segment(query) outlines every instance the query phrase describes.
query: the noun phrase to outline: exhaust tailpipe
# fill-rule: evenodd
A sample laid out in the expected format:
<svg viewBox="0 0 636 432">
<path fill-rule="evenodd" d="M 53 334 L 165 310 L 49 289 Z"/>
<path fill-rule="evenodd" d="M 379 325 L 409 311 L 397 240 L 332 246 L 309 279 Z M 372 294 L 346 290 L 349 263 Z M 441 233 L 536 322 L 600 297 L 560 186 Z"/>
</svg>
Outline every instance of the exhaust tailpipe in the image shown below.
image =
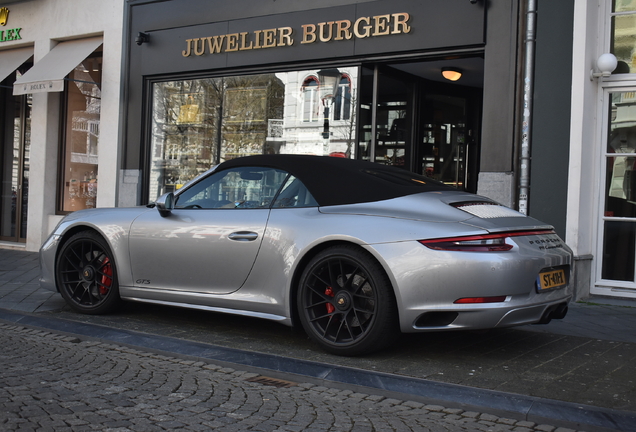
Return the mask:
<svg viewBox="0 0 636 432">
<path fill-rule="evenodd" d="M 560 303 L 562 304 L 553 305 L 547 308 L 544 312 L 540 320 L 535 324 L 547 324 L 553 319 L 562 319 L 566 316 L 568 309 L 567 303 Z"/>
</svg>

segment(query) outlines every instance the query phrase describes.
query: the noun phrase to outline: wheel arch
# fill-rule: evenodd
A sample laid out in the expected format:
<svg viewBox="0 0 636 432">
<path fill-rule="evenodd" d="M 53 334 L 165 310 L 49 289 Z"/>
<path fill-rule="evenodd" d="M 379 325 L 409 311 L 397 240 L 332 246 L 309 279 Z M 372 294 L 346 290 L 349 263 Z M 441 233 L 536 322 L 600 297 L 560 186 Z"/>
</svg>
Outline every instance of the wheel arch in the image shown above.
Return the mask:
<svg viewBox="0 0 636 432">
<path fill-rule="evenodd" d="M 91 225 L 78 224 L 71 227 L 61 234 L 55 253 L 55 258 L 54 265 L 57 266 L 57 264 L 60 252 L 64 244 L 72 237 L 79 232 L 90 231 L 100 236 L 107 244 L 115 261 L 115 267 L 117 268 L 119 277 L 121 272 L 119 270 L 123 268 L 118 261 L 118 257 L 115 251 L 115 247 L 107 236 L 97 228 Z M 56 279 L 55 283 L 58 293 L 60 290 Z"/>
<path fill-rule="evenodd" d="M 400 314 L 398 304 L 398 297 L 396 291 L 395 281 L 391 273 L 387 270 L 386 263 L 370 250 L 355 242 L 344 240 L 331 240 L 314 246 L 302 256 L 297 265 L 292 276 L 289 303 L 290 301 L 290 314 L 293 328 L 301 328 L 297 300 L 300 280 L 303 272 L 310 261 L 318 254 L 324 250 L 334 246 L 352 246 L 365 253 L 379 264 L 390 283 L 395 301 L 396 308 L 395 312 L 399 318 Z"/>
<path fill-rule="evenodd" d="M 60 234 L 59 245 L 56 250 L 54 275 L 56 288 L 70 307 L 78 312 L 92 315 L 112 312 L 120 306 L 121 300 L 119 292 L 118 271 L 112 244 L 102 232 L 92 227 L 80 224 L 72 227 Z"/>
</svg>

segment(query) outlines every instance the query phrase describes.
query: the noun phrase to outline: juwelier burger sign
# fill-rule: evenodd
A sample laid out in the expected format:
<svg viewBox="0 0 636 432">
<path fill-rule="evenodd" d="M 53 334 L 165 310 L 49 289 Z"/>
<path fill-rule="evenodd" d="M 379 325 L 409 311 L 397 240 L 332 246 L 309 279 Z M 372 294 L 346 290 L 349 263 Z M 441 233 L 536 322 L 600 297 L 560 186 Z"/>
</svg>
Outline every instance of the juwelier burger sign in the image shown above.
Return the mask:
<svg viewBox="0 0 636 432">
<path fill-rule="evenodd" d="M 296 44 L 309 44 L 344 41 L 354 39 L 362 39 L 410 33 L 411 27 L 409 23 L 411 16 L 407 13 L 395 13 L 373 16 L 361 17 L 353 21 L 349 20 L 331 21 L 301 25 L 297 30 L 291 27 L 281 27 L 257 30 L 250 32 L 240 32 L 196 38 L 186 39 L 186 47 L 181 53 L 183 57 L 199 56 L 214 54 L 292 46 Z"/>
</svg>

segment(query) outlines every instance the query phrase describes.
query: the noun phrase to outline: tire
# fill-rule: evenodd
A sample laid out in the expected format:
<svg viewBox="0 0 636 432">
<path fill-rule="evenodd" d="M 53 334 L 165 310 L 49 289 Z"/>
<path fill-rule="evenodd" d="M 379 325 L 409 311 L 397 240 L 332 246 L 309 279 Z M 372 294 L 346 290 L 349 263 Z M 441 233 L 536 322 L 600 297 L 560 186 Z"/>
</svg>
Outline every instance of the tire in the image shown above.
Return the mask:
<svg viewBox="0 0 636 432">
<path fill-rule="evenodd" d="M 92 231 L 83 231 L 73 235 L 60 249 L 56 263 L 56 283 L 61 294 L 68 304 L 76 311 L 86 314 L 101 314 L 112 312 L 120 303 L 117 273 L 114 258 L 106 241 L 99 235 Z"/>
<path fill-rule="evenodd" d="M 365 354 L 388 347 L 395 339 L 399 332 L 397 308 L 392 286 L 382 267 L 371 255 L 355 246 L 333 246 L 317 254 L 308 264 L 302 274 L 297 299 L 297 307 L 302 325 L 307 334 L 326 351 L 337 355 L 354 356 Z"/>
</svg>

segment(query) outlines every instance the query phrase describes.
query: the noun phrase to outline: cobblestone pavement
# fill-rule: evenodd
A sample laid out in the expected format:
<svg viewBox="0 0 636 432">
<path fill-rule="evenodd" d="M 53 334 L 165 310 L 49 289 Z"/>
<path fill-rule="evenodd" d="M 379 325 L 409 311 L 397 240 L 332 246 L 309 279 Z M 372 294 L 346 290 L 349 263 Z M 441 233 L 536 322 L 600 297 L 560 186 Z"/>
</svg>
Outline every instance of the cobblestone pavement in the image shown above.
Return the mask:
<svg viewBox="0 0 636 432">
<path fill-rule="evenodd" d="M 180 359 L 96 341 L 82 341 L 75 337 L 0 323 L 0 431 L 154 431 L 172 429 L 186 430 L 261 431 L 523 431 L 565 432 L 569 429 L 432 405 L 304 383 L 296 383 L 271 380 L 266 382 L 285 384 L 289 387 L 279 387 L 246 380 L 260 377 L 256 374 L 200 362 Z"/>
</svg>

